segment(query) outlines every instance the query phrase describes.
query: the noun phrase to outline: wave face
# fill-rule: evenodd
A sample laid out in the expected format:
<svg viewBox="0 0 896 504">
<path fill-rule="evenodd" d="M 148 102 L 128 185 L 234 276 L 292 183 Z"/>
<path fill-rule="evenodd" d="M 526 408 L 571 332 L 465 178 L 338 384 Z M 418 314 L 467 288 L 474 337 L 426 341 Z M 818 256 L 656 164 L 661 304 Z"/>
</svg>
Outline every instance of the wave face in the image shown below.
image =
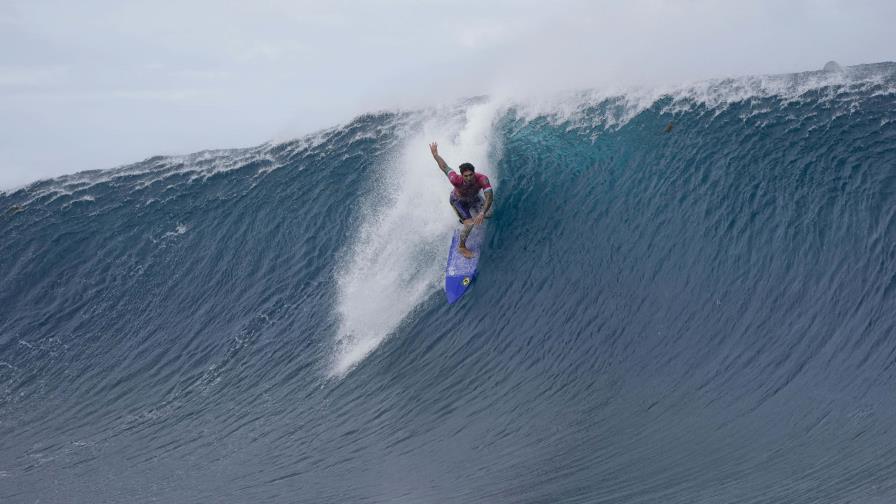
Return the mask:
<svg viewBox="0 0 896 504">
<path fill-rule="evenodd" d="M 4 502 L 333 502 L 882 503 L 896 498 L 896 66 L 888 63 L 823 72 L 714 81 L 686 87 L 605 95 L 583 93 L 538 103 L 506 103 L 484 97 L 440 110 L 365 115 L 345 125 L 294 142 L 147 160 L 130 166 L 42 181 L 0 197 L 0 500 Z M 496 184 L 496 214 L 489 226 L 478 284 L 455 306 L 444 303 L 441 278 L 454 221 L 446 199 L 450 188 L 428 154 L 428 140 L 437 140 L 449 164 L 471 161 Z"/>
</svg>

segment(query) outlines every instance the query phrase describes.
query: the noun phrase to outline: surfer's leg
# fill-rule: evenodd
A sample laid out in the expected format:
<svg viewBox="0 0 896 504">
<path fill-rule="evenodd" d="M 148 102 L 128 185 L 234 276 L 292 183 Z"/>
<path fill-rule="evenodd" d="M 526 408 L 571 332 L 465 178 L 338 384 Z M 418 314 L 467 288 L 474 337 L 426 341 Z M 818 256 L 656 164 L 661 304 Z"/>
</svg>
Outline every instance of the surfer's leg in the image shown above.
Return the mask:
<svg viewBox="0 0 896 504">
<path fill-rule="evenodd" d="M 460 235 L 459 244 L 459 251 L 466 257 L 471 259 L 475 254 L 467 248 L 465 242 L 471 233 L 474 226 L 473 221 L 482 211 L 482 205 L 485 203 L 481 196 L 469 203 L 467 207 L 470 218 L 464 221 L 465 226 Z M 489 215 L 484 216 L 488 217 Z"/>
<path fill-rule="evenodd" d="M 455 210 L 459 220 L 465 226 L 459 236 L 458 250 L 465 258 L 473 258 L 473 253 L 466 246 L 465 242 L 471 231 L 473 226 L 473 216 L 470 203 L 457 198 L 452 194 L 450 200 L 452 208 Z"/>
<path fill-rule="evenodd" d="M 459 242 L 461 246 L 465 248 L 465 241 L 469 236 L 473 228 L 473 224 L 465 224 L 463 229 L 460 234 L 460 238 Z"/>
<path fill-rule="evenodd" d="M 471 231 L 474 225 L 470 224 L 465 224 L 464 228 L 460 234 L 458 247 L 458 251 L 465 257 L 469 259 L 474 257 L 474 253 L 467 248 L 465 242 Z"/>
<path fill-rule="evenodd" d="M 465 223 L 472 218 L 470 211 L 467 205 L 465 205 L 463 201 L 456 198 L 452 192 L 450 199 L 450 203 L 453 209 L 457 215 L 460 223 Z"/>
<path fill-rule="evenodd" d="M 469 250 L 466 246 L 466 240 L 469 236 L 474 226 L 473 223 L 472 214 L 470 218 L 465 220 L 463 229 L 460 234 L 459 239 L 459 243 L 458 250 L 463 256 L 467 258 L 471 258 L 474 256 L 473 252 Z"/>
</svg>

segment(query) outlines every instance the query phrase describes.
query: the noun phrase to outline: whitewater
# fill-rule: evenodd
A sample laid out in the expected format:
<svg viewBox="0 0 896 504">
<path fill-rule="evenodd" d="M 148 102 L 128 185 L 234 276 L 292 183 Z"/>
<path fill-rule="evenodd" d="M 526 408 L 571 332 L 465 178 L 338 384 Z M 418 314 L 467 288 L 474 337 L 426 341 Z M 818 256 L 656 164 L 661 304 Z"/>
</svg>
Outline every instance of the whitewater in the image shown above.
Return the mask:
<svg viewBox="0 0 896 504">
<path fill-rule="evenodd" d="M 76 173 L 0 193 L 0 502 L 647 503 L 890 503 L 896 495 L 896 63 L 880 63 L 784 75 L 731 78 L 663 88 L 584 91 L 534 99 L 479 97 L 433 109 L 373 112 L 302 138 L 251 147 L 152 158 L 120 168 Z M 450 186 L 428 153 L 433 140 L 451 166 L 470 161 L 495 185 L 495 216 L 488 228 L 477 284 L 457 305 L 447 306 L 441 287 L 455 217 L 447 202 Z"/>
</svg>

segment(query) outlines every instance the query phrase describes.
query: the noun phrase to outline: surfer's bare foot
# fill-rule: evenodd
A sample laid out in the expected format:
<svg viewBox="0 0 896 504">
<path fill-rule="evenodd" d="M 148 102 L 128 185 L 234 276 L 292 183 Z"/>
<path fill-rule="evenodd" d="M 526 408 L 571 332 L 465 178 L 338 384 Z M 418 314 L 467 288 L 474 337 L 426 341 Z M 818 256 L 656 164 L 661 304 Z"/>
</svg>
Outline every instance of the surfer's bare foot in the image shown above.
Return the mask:
<svg viewBox="0 0 896 504">
<path fill-rule="evenodd" d="M 458 247 L 458 251 L 466 258 L 468 259 L 472 259 L 474 257 L 474 253 L 465 247 L 461 246 L 462 247 Z"/>
</svg>

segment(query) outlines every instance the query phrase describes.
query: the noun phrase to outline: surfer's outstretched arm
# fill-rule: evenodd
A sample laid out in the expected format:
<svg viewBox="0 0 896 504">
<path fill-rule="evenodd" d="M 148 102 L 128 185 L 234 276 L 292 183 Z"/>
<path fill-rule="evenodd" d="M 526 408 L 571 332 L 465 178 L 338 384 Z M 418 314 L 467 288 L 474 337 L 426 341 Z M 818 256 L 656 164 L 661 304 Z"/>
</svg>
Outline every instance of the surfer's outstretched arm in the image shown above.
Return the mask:
<svg viewBox="0 0 896 504">
<path fill-rule="evenodd" d="M 429 145 L 432 154 L 440 169 L 447 175 L 451 170 L 451 169 L 442 157 L 438 154 L 438 146 L 436 142 L 434 142 Z"/>
</svg>

